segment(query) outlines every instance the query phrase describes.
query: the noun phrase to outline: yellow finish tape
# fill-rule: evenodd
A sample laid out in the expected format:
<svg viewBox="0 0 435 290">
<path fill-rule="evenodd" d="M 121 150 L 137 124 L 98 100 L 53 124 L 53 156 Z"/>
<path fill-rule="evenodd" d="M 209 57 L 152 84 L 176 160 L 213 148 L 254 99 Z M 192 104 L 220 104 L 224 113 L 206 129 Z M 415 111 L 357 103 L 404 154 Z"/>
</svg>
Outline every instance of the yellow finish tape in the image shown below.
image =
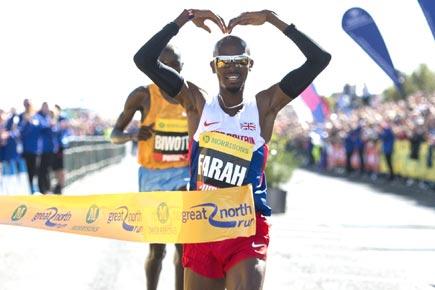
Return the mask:
<svg viewBox="0 0 435 290">
<path fill-rule="evenodd" d="M 161 243 L 194 243 L 216 241 L 238 237 L 247 237 L 255 234 L 255 210 L 251 185 L 221 189 L 210 191 L 169 191 L 78 196 L 58 196 L 54 195 L 40 196 L 0 196 L 0 224 L 22 226 L 85 235 L 140 242 Z"/>
</svg>

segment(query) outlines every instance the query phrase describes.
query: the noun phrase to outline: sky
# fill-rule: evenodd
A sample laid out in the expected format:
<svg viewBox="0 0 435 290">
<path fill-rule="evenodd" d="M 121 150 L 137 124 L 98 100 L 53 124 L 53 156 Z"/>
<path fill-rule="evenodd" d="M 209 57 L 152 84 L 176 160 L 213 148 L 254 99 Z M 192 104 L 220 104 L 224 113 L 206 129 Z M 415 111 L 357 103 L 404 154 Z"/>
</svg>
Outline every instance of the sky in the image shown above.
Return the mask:
<svg viewBox="0 0 435 290">
<path fill-rule="evenodd" d="M 329 66 L 314 82 L 318 92 L 326 96 L 342 90 L 345 83 L 356 85 L 359 91 L 365 82 L 371 93 L 379 93 L 393 84 L 391 80 L 351 38 L 342 30 L 341 19 L 346 10 L 353 7 L 361 7 L 371 14 L 380 29 L 396 69 L 409 73 L 416 69 L 420 63 L 426 63 L 430 69 L 435 70 L 435 42 L 417 0 L 392 1 L 388 0 L 306 0 L 302 1 L 250 0 L 153 1 L 139 0 L 120 1 L 106 0 L 76 0 L 72 1 L 30 0 L 0 1 L 0 108 L 16 107 L 21 111 L 23 98 L 31 98 L 38 108 L 43 100 L 64 107 L 79 106 L 89 108 L 106 117 L 115 119 L 122 110 L 126 98 L 135 88 L 149 84 L 150 80 L 135 67 L 132 56 L 150 37 L 179 15 L 184 8 L 209 9 L 220 15 L 227 21 L 243 12 L 267 9 L 275 11 L 281 19 L 288 23 L 292 23 L 333 55 Z M 254 61 L 246 86 L 246 95 L 253 95 L 279 81 L 286 73 L 302 64 L 305 59 L 293 43 L 276 28 L 269 24 L 258 26 L 236 27 L 233 32 L 247 41 Z M 209 65 L 214 44 L 224 35 L 210 22 L 211 34 L 188 22 L 171 42 L 179 48 L 184 63 L 183 76 L 203 88 L 211 95 L 217 94 L 217 78 L 212 73 Z"/>
</svg>

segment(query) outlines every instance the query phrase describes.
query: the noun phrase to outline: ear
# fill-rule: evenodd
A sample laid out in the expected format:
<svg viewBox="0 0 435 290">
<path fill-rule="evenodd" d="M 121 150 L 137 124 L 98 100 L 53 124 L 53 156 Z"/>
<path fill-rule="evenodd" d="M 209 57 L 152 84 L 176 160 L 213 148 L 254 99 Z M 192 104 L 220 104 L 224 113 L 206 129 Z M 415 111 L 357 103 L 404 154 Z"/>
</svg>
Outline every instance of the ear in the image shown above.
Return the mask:
<svg viewBox="0 0 435 290">
<path fill-rule="evenodd" d="M 215 75 L 216 71 L 215 64 L 213 60 L 211 61 L 210 62 L 210 66 L 212 70 L 212 71 Z"/>
<path fill-rule="evenodd" d="M 253 66 L 254 62 L 251 58 L 249 66 L 249 69 L 250 71 Z"/>
</svg>

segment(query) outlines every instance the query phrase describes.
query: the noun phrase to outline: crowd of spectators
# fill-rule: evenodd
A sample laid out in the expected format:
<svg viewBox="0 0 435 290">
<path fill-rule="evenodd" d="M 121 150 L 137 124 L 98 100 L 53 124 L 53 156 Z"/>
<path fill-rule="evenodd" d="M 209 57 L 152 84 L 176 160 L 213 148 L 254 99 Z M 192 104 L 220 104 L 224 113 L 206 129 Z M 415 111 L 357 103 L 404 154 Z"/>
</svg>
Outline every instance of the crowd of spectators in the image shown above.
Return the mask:
<svg viewBox="0 0 435 290">
<path fill-rule="evenodd" d="M 49 106 L 45 101 L 38 110 L 33 105 L 30 99 L 25 99 L 23 103 L 24 107 L 23 112 L 17 113 L 16 108 L 8 111 L 0 109 L 0 177 L 21 172 L 27 172 L 30 190 L 32 194 L 36 192 L 61 194 L 65 181 L 63 158 L 63 152 L 72 136 L 95 136 L 104 135 L 106 130 L 110 127 L 110 123 L 103 120 L 98 116 L 87 110 L 81 109 L 74 109 L 62 110 L 59 105 Z M 52 173 L 56 181 L 55 186 L 51 186 L 51 177 Z"/>
<path fill-rule="evenodd" d="M 306 157 L 306 164 L 314 165 L 323 170 L 340 170 L 351 175 L 368 175 L 375 179 L 382 174 L 389 180 L 393 180 L 400 176 L 409 185 L 418 180 L 423 185 L 435 182 L 435 170 L 433 170 L 433 158 L 435 146 L 435 94 L 427 94 L 419 93 L 405 97 L 403 100 L 382 102 L 380 97 L 372 97 L 371 101 L 356 103 L 351 107 L 344 110 L 338 106 L 331 106 L 332 112 L 325 122 L 321 124 L 313 124 L 299 123 L 295 117 L 280 117 L 284 124 L 281 134 L 289 137 L 289 146 Z"/>
</svg>

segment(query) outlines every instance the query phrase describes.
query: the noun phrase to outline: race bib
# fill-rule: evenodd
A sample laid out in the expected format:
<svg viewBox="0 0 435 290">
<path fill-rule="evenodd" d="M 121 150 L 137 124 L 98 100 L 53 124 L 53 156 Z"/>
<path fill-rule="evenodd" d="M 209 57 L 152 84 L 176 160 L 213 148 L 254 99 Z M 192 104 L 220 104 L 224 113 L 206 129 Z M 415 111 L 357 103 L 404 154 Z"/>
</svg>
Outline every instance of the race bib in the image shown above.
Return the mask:
<svg viewBox="0 0 435 290">
<path fill-rule="evenodd" d="M 188 134 L 187 119 L 158 119 L 157 118 L 155 128 L 154 152 L 153 154 L 154 160 L 161 162 L 173 162 L 187 160 L 188 156 Z"/>
<path fill-rule="evenodd" d="M 247 174 L 252 157 L 254 145 L 222 133 L 214 132 L 203 132 L 199 138 L 199 154 L 198 165 L 197 190 L 206 190 L 238 186 L 241 186 Z"/>
</svg>

